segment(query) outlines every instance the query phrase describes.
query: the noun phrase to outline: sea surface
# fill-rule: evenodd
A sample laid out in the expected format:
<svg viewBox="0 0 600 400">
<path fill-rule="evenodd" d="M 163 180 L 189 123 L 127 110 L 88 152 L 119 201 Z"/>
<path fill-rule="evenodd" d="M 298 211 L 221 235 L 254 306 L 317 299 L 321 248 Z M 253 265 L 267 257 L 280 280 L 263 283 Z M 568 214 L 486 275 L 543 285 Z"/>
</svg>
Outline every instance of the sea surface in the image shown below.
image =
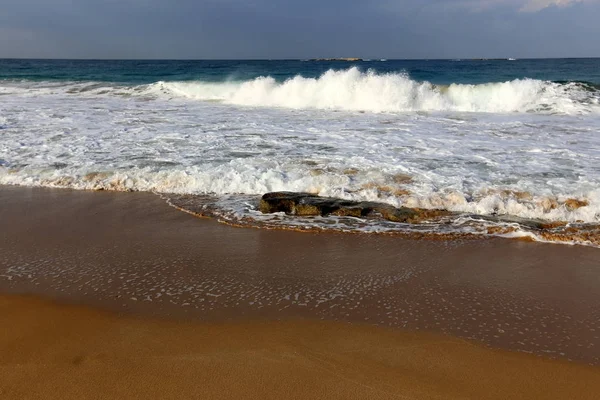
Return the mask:
<svg viewBox="0 0 600 400">
<path fill-rule="evenodd" d="M 178 208 L 209 214 L 231 223 L 273 227 L 395 233 L 493 235 L 530 238 L 535 240 L 600 245 L 600 59 L 551 59 L 547 60 L 368 60 L 355 62 L 298 60 L 280 61 L 122 61 L 0 60 L 0 184 L 107 190 L 156 192 Z M 258 212 L 260 195 L 273 191 L 305 192 L 344 199 L 378 201 L 396 206 L 453 211 L 450 216 L 416 224 L 396 223 L 379 218 L 325 217 L 300 217 Z"/>
</svg>

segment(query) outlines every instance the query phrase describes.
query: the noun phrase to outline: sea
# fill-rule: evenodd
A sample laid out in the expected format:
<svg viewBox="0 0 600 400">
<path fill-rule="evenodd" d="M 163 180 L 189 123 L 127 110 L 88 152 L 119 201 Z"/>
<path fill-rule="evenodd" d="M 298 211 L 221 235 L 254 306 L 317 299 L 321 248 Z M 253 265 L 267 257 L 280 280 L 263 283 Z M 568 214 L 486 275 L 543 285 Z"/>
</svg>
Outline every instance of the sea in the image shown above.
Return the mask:
<svg viewBox="0 0 600 400">
<path fill-rule="evenodd" d="M 225 223 L 270 228 L 430 236 L 442 235 L 518 237 L 538 241 L 599 246 L 600 238 L 600 59 L 402 60 L 213 60 L 191 61 L 97 60 L 28 60 L 0 59 L 0 184 L 98 190 L 153 192 L 178 209 L 217 218 Z M 258 207 L 262 194 L 276 191 L 302 192 L 348 200 L 381 202 L 401 208 L 445 210 L 444 216 L 414 223 L 393 222 L 376 216 L 364 217 L 263 214 Z"/>
</svg>

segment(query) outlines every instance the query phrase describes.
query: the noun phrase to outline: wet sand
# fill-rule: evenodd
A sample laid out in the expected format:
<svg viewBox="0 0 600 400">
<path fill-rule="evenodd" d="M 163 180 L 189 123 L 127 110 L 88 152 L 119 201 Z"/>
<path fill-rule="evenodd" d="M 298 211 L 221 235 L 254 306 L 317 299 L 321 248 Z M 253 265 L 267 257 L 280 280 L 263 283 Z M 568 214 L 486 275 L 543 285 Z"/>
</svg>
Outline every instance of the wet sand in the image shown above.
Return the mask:
<svg viewBox="0 0 600 400">
<path fill-rule="evenodd" d="M 303 398 L 338 395 L 342 398 L 363 397 L 454 398 L 567 398 L 560 393 L 577 393 L 577 399 L 597 393 L 598 369 L 583 366 L 600 363 L 600 249 L 523 242 L 502 239 L 445 241 L 405 239 L 378 235 L 325 234 L 233 228 L 212 220 L 198 219 L 167 206 L 159 197 L 148 193 L 120 193 L 0 187 L 0 288 L 2 312 L 2 370 L 13 390 L 30 390 L 31 397 L 41 394 L 46 382 L 59 385 L 69 396 L 99 386 L 118 398 L 125 388 L 110 388 L 109 383 L 133 374 L 129 386 L 141 396 L 153 387 L 172 393 L 194 393 L 196 380 L 207 380 L 216 399 L 226 385 L 256 393 L 257 398 L 268 398 L 267 393 Z M 79 304 L 93 309 L 53 305 L 13 295 L 34 295 L 67 304 Z M 27 375 L 39 373 L 46 377 L 38 386 L 25 387 Z M 532 353 L 543 358 L 494 350 L 480 346 Z M 235 337 L 214 350 L 219 337 Z M 351 359 L 341 349 L 353 342 Z M 406 347 L 420 351 L 405 359 Z M 327 375 L 313 368 L 329 365 Z M 252 353 L 259 345 L 268 355 Z M 310 395 L 302 391 L 308 386 L 317 390 Z M 155 379 L 168 371 L 169 380 Z M 535 397 L 534 392 L 556 395 Z M 341 381 L 359 382 L 344 386 Z M 71 375 L 62 386 L 58 382 Z"/>
<path fill-rule="evenodd" d="M 417 334 L 365 325 L 303 320 L 221 323 L 176 322 L 120 316 L 79 306 L 66 306 L 18 296 L 0 296 L 0 397 L 7 399 L 95 399 L 108 398 L 147 399 L 151 398 L 172 399 L 389 399 L 595 399 L 600 391 L 600 369 L 566 362 L 551 361 L 529 355 L 491 350 L 459 339 L 424 333 Z"/>
</svg>

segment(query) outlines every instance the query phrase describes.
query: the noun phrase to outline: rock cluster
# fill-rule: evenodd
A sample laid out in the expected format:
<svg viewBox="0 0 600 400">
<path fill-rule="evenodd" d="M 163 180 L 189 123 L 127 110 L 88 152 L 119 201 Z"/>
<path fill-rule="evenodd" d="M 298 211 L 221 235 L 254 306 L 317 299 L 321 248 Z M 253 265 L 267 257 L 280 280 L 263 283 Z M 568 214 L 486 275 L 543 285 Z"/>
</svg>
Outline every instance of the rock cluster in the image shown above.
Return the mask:
<svg viewBox="0 0 600 400">
<path fill-rule="evenodd" d="M 303 216 L 325 216 L 329 215 L 358 217 L 362 218 L 379 217 L 393 222 L 412 223 L 418 223 L 453 214 L 444 210 L 432 210 L 402 207 L 398 208 L 387 204 L 374 202 L 361 202 L 318 196 L 308 193 L 284 192 L 272 192 L 262 196 L 259 207 L 261 212 L 266 213 L 284 212 L 287 214 Z"/>
</svg>

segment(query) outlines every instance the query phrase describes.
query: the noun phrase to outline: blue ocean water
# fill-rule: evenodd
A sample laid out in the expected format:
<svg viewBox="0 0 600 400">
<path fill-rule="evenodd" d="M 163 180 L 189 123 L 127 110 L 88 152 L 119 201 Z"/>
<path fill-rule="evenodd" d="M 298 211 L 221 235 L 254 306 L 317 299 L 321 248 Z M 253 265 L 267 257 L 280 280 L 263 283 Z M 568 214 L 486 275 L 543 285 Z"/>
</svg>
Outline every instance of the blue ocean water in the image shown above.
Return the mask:
<svg viewBox="0 0 600 400">
<path fill-rule="evenodd" d="M 149 61 L 131 60 L 24 60 L 0 59 L 0 79 L 92 81 L 112 82 L 126 84 L 146 84 L 158 81 L 191 81 L 198 80 L 216 82 L 226 80 L 248 80 L 263 76 L 271 76 L 280 81 L 299 75 L 306 77 L 315 78 L 332 69 L 345 69 L 351 66 L 356 66 L 365 71 L 370 69 L 380 73 L 406 73 L 414 80 L 446 85 L 454 83 L 473 84 L 507 81 L 526 78 L 558 82 L 569 81 L 580 81 L 600 85 L 600 58 L 583 59 L 466 60 L 373 60 L 358 62 L 334 61 L 268 60 L 209 60 L 187 61 L 167 60 Z"/>
<path fill-rule="evenodd" d="M 356 62 L 295 60 L 249 61 L 188 61 L 0 60 L 0 184 L 155 192 L 181 207 L 181 195 L 185 195 L 185 204 L 195 210 L 206 208 L 223 220 L 261 225 L 374 232 L 464 233 L 482 235 L 526 236 L 539 240 L 600 245 L 600 59 L 528 60 L 368 60 Z M 347 199 L 376 201 L 398 206 L 452 211 L 452 217 L 420 224 L 401 224 L 375 219 L 263 215 L 256 209 L 261 194 L 272 191 L 296 191 Z"/>
</svg>

